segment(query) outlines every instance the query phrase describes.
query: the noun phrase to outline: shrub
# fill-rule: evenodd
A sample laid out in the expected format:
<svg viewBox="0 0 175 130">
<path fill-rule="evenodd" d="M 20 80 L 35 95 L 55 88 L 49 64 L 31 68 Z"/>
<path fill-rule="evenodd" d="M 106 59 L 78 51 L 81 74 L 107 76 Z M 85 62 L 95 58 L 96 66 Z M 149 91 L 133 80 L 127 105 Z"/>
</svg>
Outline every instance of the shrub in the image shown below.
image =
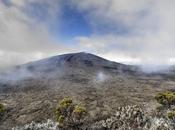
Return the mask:
<svg viewBox="0 0 175 130">
<path fill-rule="evenodd" d="M 157 101 L 159 103 L 165 106 L 170 106 L 174 104 L 175 104 L 175 92 L 161 92 L 163 93 L 158 93 L 155 97 L 155 98 Z"/>
<path fill-rule="evenodd" d="M 167 113 L 168 118 L 173 119 L 175 119 L 175 109 L 172 109 L 171 111 Z"/>
<path fill-rule="evenodd" d="M 4 105 L 0 103 L 0 114 L 2 114 L 5 110 L 5 109 Z"/>
<path fill-rule="evenodd" d="M 158 93 L 155 98 L 157 101 L 157 102 L 161 104 L 163 106 L 158 107 L 161 109 L 157 109 L 158 111 L 159 112 L 164 115 L 168 117 L 170 119 L 175 119 L 175 109 L 172 109 L 172 106 L 175 105 L 175 92 L 161 92 L 163 93 Z"/>
<path fill-rule="evenodd" d="M 148 115 L 147 112 L 143 111 L 139 106 L 135 106 L 129 106 L 121 107 L 117 108 L 116 114 L 104 120 L 98 121 L 91 125 L 91 128 L 87 130 L 175 130 L 175 128 L 172 123 L 171 120 L 169 120 L 165 118 L 160 118 Z"/>
<path fill-rule="evenodd" d="M 49 120 L 45 123 L 38 123 L 32 122 L 29 124 L 27 124 L 23 126 L 18 126 L 11 129 L 13 130 L 59 130 L 57 127 L 57 123 L 52 121 L 53 120 Z"/>
<path fill-rule="evenodd" d="M 78 129 L 82 126 L 85 119 L 86 112 L 86 108 L 81 105 L 77 105 L 73 103 L 72 99 L 68 98 L 64 98 L 59 104 L 56 110 L 56 117 L 59 124 L 59 127 L 65 129 Z"/>
<path fill-rule="evenodd" d="M 82 118 L 83 118 L 84 115 L 85 117 L 86 111 L 85 107 L 83 107 L 80 105 L 76 105 L 73 112 L 75 114 L 76 118 L 80 120 Z"/>
</svg>

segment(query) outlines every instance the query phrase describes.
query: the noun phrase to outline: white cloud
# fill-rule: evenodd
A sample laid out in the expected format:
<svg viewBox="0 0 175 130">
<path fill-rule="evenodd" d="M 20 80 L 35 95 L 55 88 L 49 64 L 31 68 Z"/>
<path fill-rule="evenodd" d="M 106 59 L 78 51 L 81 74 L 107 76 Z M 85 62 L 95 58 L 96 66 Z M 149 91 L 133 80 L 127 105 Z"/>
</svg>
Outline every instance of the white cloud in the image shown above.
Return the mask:
<svg viewBox="0 0 175 130">
<path fill-rule="evenodd" d="M 76 38 L 80 45 L 88 48 L 102 55 L 108 55 L 108 53 L 112 54 L 113 59 L 118 59 L 114 57 L 118 57 L 120 59 L 138 59 L 134 62 L 138 63 L 138 61 L 142 64 L 158 65 L 163 64 L 170 64 L 170 58 L 175 57 L 175 43 L 174 45 L 175 37 L 174 38 L 175 30 L 175 7 L 175 0 L 167 0 L 169 1 L 161 0 L 100 0 L 102 1 L 87 0 L 83 1 L 79 0 L 72 0 L 78 9 L 83 11 L 87 13 L 87 16 L 95 29 L 94 34 L 88 37 L 78 37 Z M 112 27 L 108 34 L 102 35 L 98 33 L 98 29 L 102 26 L 108 26 L 108 25 Z M 120 33 L 116 32 L 119 28 Z"/>
<path fill-rule="evenodd" d="M 26 0 L 11 0 L 11 3 L 17 6 L 24 7 L 22 6 L 26 6 L 25 5 Z"/>
<path fill-rule="evenodd" d="M 63 44 L 58 41 L 57 42 L 53 40 L 48 30 L 49 23 L 45 22 L 40 23 L 36 21 L 38 20 L 34 17 L 29 16 L 23 9 L 27 7 L 26 3 L 28 3 L 24 0 L 13 0 L 10 6 L 7 6 L 0 2 L 0 61 L 1 63 L 0 68 L 5 68 L 10 66 L 13 65 L 24 63 L 30 61 L 43 58 L 48 56 L 57 54 L 67 52 L 73 51 L 73 48 L 71 48 Z M 50 16 L 44 16 L 47 17 L 51 21 L 49 22 L 53 22 L 51 14 L 56 10 L 56 6 L 54 10 L 53 2 L 46 1 L 51 5 L 47 8 L 48 12 L 52 12 L 48 15 Z M 44 0 L 43 3 L 41 4 L 44 4 Z"/>
</svg>

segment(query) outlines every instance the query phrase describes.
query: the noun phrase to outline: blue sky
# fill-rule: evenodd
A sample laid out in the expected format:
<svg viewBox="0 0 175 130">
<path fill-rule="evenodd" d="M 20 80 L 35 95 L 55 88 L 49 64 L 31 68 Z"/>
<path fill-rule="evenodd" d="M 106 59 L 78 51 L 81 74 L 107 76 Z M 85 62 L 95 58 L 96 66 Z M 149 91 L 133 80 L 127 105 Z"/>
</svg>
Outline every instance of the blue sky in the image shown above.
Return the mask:
<svg viewBox="0 0 175 130">
<path fill-rule="evenodd" d="M 174 53 L 175 46 L 174 42 L 175 26 L 174 27 L 175 19 L 174 17 L 175 13 L 175 0 L 146 0 L 101 0 L 99 1 L 89 0 L 16 0 L 0 0 L 0 62 L 3 63 L 0 67 L 24 63 L 30 61 L 64 53 L 78 52 L 83 51 L 93 53 L 113 61 L 131 64 L 154 65 L 171 64 L 175 64 L 175 51 Z M 6 59 L 3 58 L 5 55 Z"/>
<path fill-rule="evenodd" d="M 54 20 L 50 22 L 49 19 L 48 6 L 48 4 L 42 4 L 33 2 L 29 4 L 30 5 L 23 9 L 31 18 L 35 18 L 37 21 L 38 22 L 48 22 L 48 30 L 50 34 L 55 40 L 59 39 L 58 40 L 69 44 L 70 42 L 71 44 L 75 37 L 80 36 L 90 36 L 90 35 L 92 32 L 93 31 L 89 22 L 87 18 L 86 19 L 86 15 L 70 4 L 65 2 L 66 1 L 63 1 L 59 2 L 55 2 L 56 5 L 57 3 L 59 7 L 59 11 L 54 14 Z"/>
<path fill-rule="evenodd" d="M 54 25 L 51 29 L 52 32 L 52 28 L 54 30 L 55 34 L 54 36 L 58 37 L 60 40 L 60 38 L 67 41 L 66 39 L 68 39 L 68 41 L 73 40 L 73 38 L 81 35 L 82 36 L 88 36 L 92 33 L 92 29 L 90 25 L 90 23 L 88 23 L 88 19 L 86 19 L 86 16 L 75 8 L 70 6 L 69 4 L 63 3 L 62 7 L 61 8 L 61 14 L 60 18 L 58 22 L 60 21 L 60 25 L 59 23 L 60 28 L 58 29 L 54 29 L 55 27 Z"/>
<path fill-rule="evenodd" d="M 129 28 L 121 27 L 119 23 L 119 26 L 113 26 L 113 24 L 107 24 L 102 22 L 101 21 L 100 26 L 93 27 L 93 23 L 90 22 L 92 22 L 88 16 L 89 11 L 84 11 L 80 10 L 74 5 L 70 3 L 67 3 L 67 1 L 60 1 L 62 2 L 57 2 L 54 4 L 58 4 L 59 8 L 59 9 L 58 13 L 55 13 L 54 17 L 54 21 L 53 21 L 50 23 L 48 19 L 50 14 L 48 12 L 48 5 L 46 4 L 42 4 L 35 2 L 30 3 L 27 7 L 27 8 L 22 9 L 32 18 L 34 18 L 38 21 L 36 22 L 48 22 L 48 28 L 49 32 L 55 40 L 59 39 L 58 40 L 63 42 L 66 44 L 73 44 L 74 39 L 75 37 L 84 36 L 88 37 L 94 33 L 101 35 L 109 34 L 113 33 L 126 34 L 129 30 Z"/>
</svg>

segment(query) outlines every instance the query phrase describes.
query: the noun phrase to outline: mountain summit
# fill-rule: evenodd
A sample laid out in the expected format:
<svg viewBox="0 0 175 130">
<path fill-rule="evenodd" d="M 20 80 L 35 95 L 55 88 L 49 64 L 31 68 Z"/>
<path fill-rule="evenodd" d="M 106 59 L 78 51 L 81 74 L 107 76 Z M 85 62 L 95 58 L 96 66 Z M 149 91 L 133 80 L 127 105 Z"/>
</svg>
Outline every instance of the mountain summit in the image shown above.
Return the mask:
<svg viewBox="0 0 175 130">
<path fill-rule="evenodd" d="M 29 69 L 29 70 L 36 69 L 36 71 L 39 70 L 41 71 L 43 68 L 43 71 L 48 70 L 56 70 L 56 69 L 68 67 L 68 68 L 65 69 L 69 69 L 70 67 L 74 67 L 77 68 L 78 66 L 80 70 L 81 66 L 83 69 L 87 69 L 87 67 L 102 69 L 107 69 L 117 71 L 117 70 L 121 72 L 122 71 L 136 71 L 138 68 L 134 66 L 126 65 L 110 61 L 103 58 L 89 53 L 82 52 L 78 53 L 74 53 L 66 54 L 55 56 L 41 60 L 25 64 L 25 65 L 19 67 L 25 67 Z"/>
</svg>

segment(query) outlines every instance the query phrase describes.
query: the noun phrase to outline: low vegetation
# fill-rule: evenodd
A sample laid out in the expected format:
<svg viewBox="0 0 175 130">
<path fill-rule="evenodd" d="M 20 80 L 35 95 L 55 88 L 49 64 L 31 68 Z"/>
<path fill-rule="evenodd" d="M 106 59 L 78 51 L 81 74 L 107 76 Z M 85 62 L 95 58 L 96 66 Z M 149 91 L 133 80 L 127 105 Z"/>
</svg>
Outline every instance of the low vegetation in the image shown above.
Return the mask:
<svg viewBox="0 0 175 130">
<path fill-rule="evenodd" d="M 58 127 L 58 126 L 57 122 L 51 121 L 53 120 L 48 120 L 48 121 L 44 123 L 40 123 L 32 122 L 29 124 L 23 125 L 25 126 L 20 126 L 12 128 L 12 130 L 59 130 Z"/>
<path fill-rule="evenodd" d="M 173 125 L 172 120 L 171 120 L 164 118 L 156 117 L 148 115 L 143 109 L 138 106 L 134 105 L 135 106 L 130 106 L 120 107 L 116 110 L 116 114 L 104 120 L 99 121 L 92 125 L 92 129 L 88 129 L 91 130 L 174 130 L 175 128 Z"/>
<path fill-rule="evenodd" d="M 49 120 L 45 123 L 38 124 L 34 122 L 33 122 L 22 127 L 16 127 L 11 130 L 116 130 L 169 130 L 175 130 L 175 122 L 174 124 L 175 116 L 175 109 L 173 108 L 175 104 L 175 93 L 173 92 L 161 92 L 163 93 L 158 93 L 155 97 L 156 101 L 161 104 L 160 108 L 162 108 L 158 110 L 164 111 L 164 115 L 158 116 L 152 115 L 146 111 L 144 110 L 139 106 L 135 105 L 120 107 L 117 108 L 115 113 L 107 118 L 96 121 L 89 123 L 87 123 L 87 113 L 88 113 L 86 109 L 83 105 L 77 104 L 70 98 L 68 97 L 60 101 L 55 111 L 56 117 L 57 122 L 56 122 Z M 154 111 L 157 112 L 158 109 Z"/>
<path fill-rule="evenodd" d="M 165 118 L 160 118 L 154 117 L 147 115 L 139 106 L 133 105 L 135 106 L 129 106 L 121 107 L 117 108 L 116 113 L 112 116 L 106 119 L 95 122 L 91 122 L 93 123 L 89 124 L 90 125 L 84 124 L 84 127 L 81 128 L 79 127 L 74 128 L 65 123 L 65 117 L 61 122 L 63 126 L 63 122 L 64 122 L 66 126 L 60 127 L 60 123 L 57 123 L 50 120 L 47 121 L 49 122 L 43 123 L 37 123 L 33 122 L 24 126 L 20 127 L 16 127 L 11 130 L 174 130 L 175 128 L 173 121 Z M 78 112 L 79 112 L 79 107 L 77 108 Z M 72 122 L 71 124 L 75 123 L 76 122 Z"/>
</svg>

